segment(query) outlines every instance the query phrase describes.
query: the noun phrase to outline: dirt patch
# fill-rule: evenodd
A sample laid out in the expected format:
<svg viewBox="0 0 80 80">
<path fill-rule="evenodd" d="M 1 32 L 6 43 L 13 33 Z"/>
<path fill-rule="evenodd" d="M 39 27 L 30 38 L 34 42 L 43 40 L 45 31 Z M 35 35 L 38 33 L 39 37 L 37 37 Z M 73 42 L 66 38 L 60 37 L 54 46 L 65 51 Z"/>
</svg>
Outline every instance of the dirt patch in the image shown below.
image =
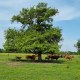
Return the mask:
<svg viewBox="0 0 80 80">
<path fill-rule="evenodd" d="M 10 66 L 15 67 L 23 65 L 23 63 L 19 62 L 8 62 L 7 65 Z"/>
</svg>

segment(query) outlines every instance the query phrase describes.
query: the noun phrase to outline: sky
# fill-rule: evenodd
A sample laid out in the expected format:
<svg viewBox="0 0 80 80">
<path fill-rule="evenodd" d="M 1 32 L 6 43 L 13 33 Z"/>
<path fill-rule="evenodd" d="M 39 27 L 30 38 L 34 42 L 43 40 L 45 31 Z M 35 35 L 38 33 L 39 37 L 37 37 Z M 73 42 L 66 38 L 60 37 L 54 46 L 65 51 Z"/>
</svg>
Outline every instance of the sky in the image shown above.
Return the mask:
<svg viewBox="0 0 80 80">
<path fill-rule="evenodd" d="M 32 6 L 37 5 L 39 2 L 43 2 L 48 3 L 48 6 L 54 8 L 58 9 L 59 13 L 55 16 L 53 17 L 54 21 L 53 22 L 53 26 L 60 27 L 62 29 L 62 33 L 63 41 L 62 40 L 60 44 L 62 45 L 61 50 L 62 51 L 76 51 L 76 47 L 75 49 L 74 44 L 76 44 L 77 40 L 80 39 L 80 30 L 79 32 L 80 28 L 80 4 L 79 6 L 80 0 L 0 0 L 0 48 L 3 48 L 3 44 L 5 43 L 5 38 L 4 31 L 8 29 L 8 28 L 12 28 L 17 27 L 15 28 L 20 28 L 21 24 L 17 23 L 13 23 L 12 25 L 11 20 L 12 16 L 15 15 L 19 14 L 19 13 L 22 9 L 23 8 L 30 8 Z"/>
</svg>

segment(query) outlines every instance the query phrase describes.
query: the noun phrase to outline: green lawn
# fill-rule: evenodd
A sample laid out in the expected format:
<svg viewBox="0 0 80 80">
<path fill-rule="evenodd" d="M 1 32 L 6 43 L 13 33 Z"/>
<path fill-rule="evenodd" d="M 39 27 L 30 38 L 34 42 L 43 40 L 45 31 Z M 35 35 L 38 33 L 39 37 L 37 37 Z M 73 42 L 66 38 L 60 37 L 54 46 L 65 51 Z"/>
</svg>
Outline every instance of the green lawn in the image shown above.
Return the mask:
<svg viewBox="0 0 80 80">
<path fill-rule="evenodd" d="M 65 59 L 59 59 L 56 63 L 55 59 L 52 63 L 42 63 L 30 62 L 30 63 L 25 60 L 25 54 L 11 54 L 13 53 L 9 54 L 5 53 L 2 54 L 1 52 L 0 57 L 0 80 L 80 80 L 80 56 L 75 56 L 73 60 L 69 61 Z M 18 55 L 23 57 L 22 59 L 25 61 L 11 61 L 16 58 L 15 57 L 15 56 Z M 44 58 L 44 55 L 43 56 Z"/>
</svg>

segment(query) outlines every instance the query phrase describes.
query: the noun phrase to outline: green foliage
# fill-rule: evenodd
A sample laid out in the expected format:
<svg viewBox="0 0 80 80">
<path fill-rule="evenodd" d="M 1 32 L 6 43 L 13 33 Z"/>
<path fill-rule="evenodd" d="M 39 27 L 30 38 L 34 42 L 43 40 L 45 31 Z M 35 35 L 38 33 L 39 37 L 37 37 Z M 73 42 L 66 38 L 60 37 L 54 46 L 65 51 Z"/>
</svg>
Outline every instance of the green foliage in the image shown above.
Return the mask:
<svg viewBox="0 0 80 80">
<path fill-rule="evenodd" d="M 77 52 L 80 53 L 80 41 L 79 39 L 75 45 L 76 49 L 77 47 Z"/>
<path fill-rule="evenodd" d="M 5 52 L 21 52 L 22 44 L 23 41 L 21 40 L 23 37 L 23 32 L 20 30 L 16 30 L 15 28 L 13 29 L 9 28 L 9 29 L 5 31 L 5 37 L 6 41 L 4 45 Z"/>
<path fill-rule="evenodd" d="M 59 31 L 62 31 L 58 28 L 52 28 L 48 30 L 46 30 L 44 34 L 42 34 L 36 31 L 32 31 L 26 32 L 24 36 L 24 40 L 22 41 L 24 41 L 23 45 L 24 43 L 23 50 L 29 51 L 27 52 L 38 53 L 42 53 L 40 54 L 45 53 L 57 53 L 59 51 L 60 45 L 59 47 L 58 43 L 61 39 L 61 32 Z"/>
<path fill-rule="evenodd" d="M 39 3 L 35 8 L 35 6 L 30 8 L 30 9 L 23 8 L 21 12 L 20 10 L 20 14 L 15 16 L 15 14 L 12 18 L 12 22 L 17 21 L 15 22 L 20 22 L 22 25 L 23 30 L 26 26 L 29 27 L 35 26 L 36 28 L 36 30 L 41 31 L 42 31 L 49 28 L 51 25 L 52 27 L 52 21 L 53 21 L 52 17 L 56 15 L 57 12 L 58 14 L 58 10 L 56 9 L 50 8 L 52 7 L 47 7 L 47 4 L 45 3 Z"/>
<path fill-rule="evenodd" d="M 15 42 L 16 31 L 17 32 L 15 29 L 10 29 L 10 28 L 6 31 L 5 32 L 5 37 L 6 41 L 4 45 L 4 50 L 5 48 L 6 52 L 12 52 L 16 51 Z"/>
<path fill-rule="evenodd" d="M 0 48 L 0 53 L 3 53 L 4 51 L 5 50 Z"/>
</svg>

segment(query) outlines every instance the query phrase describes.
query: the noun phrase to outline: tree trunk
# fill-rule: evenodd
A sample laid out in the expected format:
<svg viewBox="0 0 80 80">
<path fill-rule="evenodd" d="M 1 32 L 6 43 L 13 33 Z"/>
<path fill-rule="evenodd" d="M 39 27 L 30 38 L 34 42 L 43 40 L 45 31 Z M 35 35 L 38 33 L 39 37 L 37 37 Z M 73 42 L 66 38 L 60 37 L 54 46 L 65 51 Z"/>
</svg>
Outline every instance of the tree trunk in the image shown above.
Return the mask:
<svg viewBox="0 0 80 80">
<path fill-rule="evenodd" d="M 38 54 L 38 61 L 42 61 L 42 57 L 41 54 Z"/>
</svg>

